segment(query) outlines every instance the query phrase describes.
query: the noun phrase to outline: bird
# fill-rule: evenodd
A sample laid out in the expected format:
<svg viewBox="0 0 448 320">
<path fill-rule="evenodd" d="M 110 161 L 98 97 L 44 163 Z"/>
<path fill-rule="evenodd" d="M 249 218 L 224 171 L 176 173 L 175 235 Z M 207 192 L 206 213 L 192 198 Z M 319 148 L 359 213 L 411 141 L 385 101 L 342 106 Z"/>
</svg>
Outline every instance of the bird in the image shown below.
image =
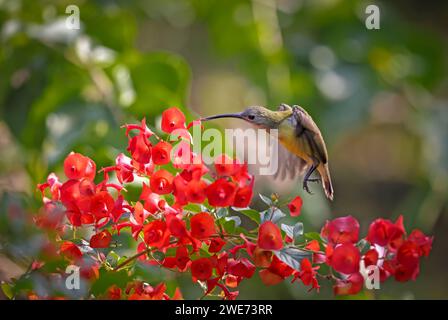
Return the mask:
<svg viewBox="0 0 448 320">
<path fill-rule="evenodd" d="M 282 103 L 275 111 L 262 106 L 250 106 L 241 112 L 220 114 L 203 118 L 200 120 L 207 121 L 222 118 L 236 118 L 241 119 L 254 125 L 271 133 L 271 129 L 277 129 L 277 137 L 280 143 L 279 154 L 279 163 L 281 166 L 275 176 L 280 176 L 284 179 L 288 173 L 291 178 L 304 172 L 304 176 L 302 186 L 305 191 L 312 194 L 308 186 L 308 182 L 321 182 L 326 196 L 329 200 L 333 200 L 334 196 L 334 191 L 329 168 L 328 154 L 325 142 L 319 128 L 312 118 L 304 108 L 298 105 L 289 106 L 288 104 Z M 321 178 L 311 178 L 311 176 L 317 170 Z"/>
</svg>

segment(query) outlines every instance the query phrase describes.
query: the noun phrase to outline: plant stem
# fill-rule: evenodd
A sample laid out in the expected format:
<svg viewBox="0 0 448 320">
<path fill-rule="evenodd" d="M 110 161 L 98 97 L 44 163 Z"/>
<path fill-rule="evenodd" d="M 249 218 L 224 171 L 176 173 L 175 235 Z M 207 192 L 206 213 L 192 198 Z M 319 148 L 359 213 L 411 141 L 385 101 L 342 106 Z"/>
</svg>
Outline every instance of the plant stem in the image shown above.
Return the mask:
<svg viewBox="0 0 448 320">
<path fill-rule="evenodd" d="M 150 248 L 143 251 L 139 252 L 136 254 L 130 257 L 118 265 L 113 269 L 113 271 L 117 271 L 119 270 L 134 260 L 140 257 L 141 256 L 151 252 L 154 249 Z"/>
</svg>

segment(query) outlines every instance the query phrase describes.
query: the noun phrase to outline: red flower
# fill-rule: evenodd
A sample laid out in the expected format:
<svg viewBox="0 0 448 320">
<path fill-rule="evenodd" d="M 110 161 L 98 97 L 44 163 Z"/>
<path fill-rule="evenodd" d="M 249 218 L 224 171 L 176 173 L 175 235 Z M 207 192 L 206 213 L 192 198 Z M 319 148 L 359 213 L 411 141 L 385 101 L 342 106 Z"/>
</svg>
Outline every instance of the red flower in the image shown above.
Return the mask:
<svg viewBox="0 0 448 320">
<path fill-rule="evenodd" d="M 64 228 L 64 221 L 65 215 L 64 209 L 53 202 L 47 202 L 41 210 L 38 216 L 36 216 L 35 221 L 36 225 L 41 228 L 46 229 L 50 231 L 58 231 L 63 232 Z M 75 224 L 71 223 L 74 225 L 78 223 L 75 218 Z"/>
<path fill-rule="evenodd" d="M 38 189 L 41 191 L 43 199 L 45 199 L 45 192 L 46 188 L 50 188 L 51 194 L 53 200 L 59 200 L 60 196 L 60 188 L 62 185 L 57 176 L 53 173 L 52 173 L 48 175 L 46 183 L 40 184 L 37 185 Z"/>
<path fill-rule="evenodd" d="M 238 163 L 236 159 L 231 159 L 228 155 L 224 154 L 222 154 L 215 159 L 215 161 L 214 165 L 218 176 L 223 177 L 228 177 L 233 175 L 237 173 L 241 168 L 241 164 Z"/>
<path fill-rule="evenodd" d="M 81 180 L 80 181 L 78 187 L 79 188 L 79 192 L 81 196 L 89 197 L 94 195 L 95 193 L 96 188 L 95 183 L 91 180 L 84 178 Z"/>
<path fill-rule="evenodd" d="M 331 266 L 337 271 L 346 274 L 351 274 L 359 271 L 360 255 L 359 249 L 350 243 L 345 243 L 336 246 L 330 257 Z"/>
<path fill-rule="evenodd" d="M 176 258 L 174 257 L 168 256 L 170 257 L 165 257 L 161 265 L 166 268 L 170 269 L 176 267 Z"/>
<path fill-rule="evenodd" d="M 134 292 L 133 294 L 129 296 L 128 300 L 165 300 L 169 299 L 169 296 L 165 293 L 166 289 L 166 284 L 162 283 L 157 286 L 158 287 L 153 288 L 152 286 L 148 285 L 143 286 L 143 283 L 137 282 L 134 286 L 133 290 Z"/>
<path fill-rule="evenodd" d="M 147 127 L 145 118 L 143 118 L 140 124 L 126 124 L 122 126 L 121 127 L 121 128 L 125 127 L 126 129 L 126 136 L 129 136 L 130 131 L 133 130 L 139 130 L 141 134 L 146 135 L 144 136 L 149 137 L 153 135 L 154 133 Z"/>
<path fill-rule="evenodd" d="M 173 182 L 174 178 L 171 173 L 163 169 L 162 169 L 160 170 L 159 170 L 153 174 L 150 180 L 150 187 L 152 191 L 158 194 L 170 194 L 173 188 Z"/>
<path fill-rule="evenodd" d="M 242 277 L 238 277 L 231 274 L 228 274 L 225 279 L 225 285 L 230 288 L 237 288 L 239 284 L 243 278 Z"/>
<path fill-rule="evenodd" d="M 256 268 L 255 267 L 249 260 L 245 258 L 242 258 L 238 260 L 230 259 L 228 261 L 227 269 L 229 274 L 239 277 L 247 278 L 251 278 L 252 277 L 254 273 Z"/>
<path fill-rule="evenodd" d="M 416 279 L 418 275 L 420 270 L 419 268 L 419 264 L 414 264 L 416 265 L 398 265 L 395 269 L 393 274 L 396 281 L 401 282 L 406 282 L 410 280 L 414 280 Z"/>
<path fill-rule="evenodd" d="M 150 187 L 143 182 L 142 187 L 142 192 L 140 196 L 140 199 L 144 200 L 145 202 L 144 208 L 153 214 L 161 210 L 161 203 L 162 199 L 160 195 L 153 192 L 152 191 Z"/>
<path fill-rule="evenodd" d="M 367 239 L 370 243 L 379 245 L 380 246 L 385 246 L 389 244 L 392 248 L 396 249 L 400 246 L 404 234 L 404 230 L 402 222 L 402 217 L 401 215 L 395 224 L 389 220 L 383 219 L 378 219 L 371 223 L 370 227 L 369 227 Z"/>
<path fill-rule="evenodd" d="M 133 209 L 134 209 L 130 218 L 130 222 L 136 225 L 137 226 L 142 227 L 146 219 L 149 215 L 149 212 L 145 210 L 143 204 L 142 206 L 141 202 L 136 202 Z"/>
<path fill-rule="evenodd" d="M 82 253 L 78 247 L 72 242 L 68 241 L 64 241 L 61 245 L 60 249 L 60 253 L 66 257 L 71 260 L 77 260 L 81 258 L 82 257 Z"/>
<path fill-rule="evenodd" d="M 290 211 L 290 215 L 294 217 L 296 217 L 300 215 L 303 202 L 302 198 L 300 196 L 296 196 L 288 205 L 288 207 Z"/>
<path fill-rule="evenodd" d="M 359 233 L 359 224 L 357 220 L 351 216 L 337 218 L 330 221 L 325 225 L 321 232 L 322 236 L 327 238 L 330 243 L 336 244 L 340 244 L 349 242 L 354 243 L 358 241 Z"/>
<path fill-rule="evenodd" d="M 96 172 L 96 164 L 89 158 L 78 153 L 71 152 L 64 161 L 64 171 L 67 178 L 72 179 L 79 179 L 86 178 L 90 180 L 94 179 Z"/>
<path fill-rule="evenodd" d="M 257 246 L 246 238 L 243 233 L 240 233 L 240 238 L 244 240 L 244 243 L 239 245 L 237 245 L 230 249 L 229 252 L 234 255 L 236 255 L 239 250 L 244 249 L 245 249 L 250 256 L 252 256 Z"/>
<path fill-rule="evenodd" d="M 198 259 L 193 261 L 191 265 L 191 273 L 194 281 L 198 280 L 203 281 L 205 281 L 211 278 L 212 274 L 213 268 L 212 262 L 207 258 L 200 258 Z"/>
<path fill-rule="evenodd" d="M 210 240 L 209 251 L 211 253 L 215 253 L 219 252 L 226 243 L 223 239 L 219 238 L 214 238 Z"/>
<path fill-rule="evenodd" d="M 209 171 L 208 169 L 203 162 L 201 157 L 196 155 L 193 155 L 191 161 L 188 165 L 184 166 L 183 170 L 180 174 L 186 181 L 190 181 L 194 179 L 198 180 Z"/>
<path fill-rule="evenodd" d="M 185 116 L 178 108 L 174 107 L 173 107 L 166 110 L 162 113 L 162 118 L 161 127 L 164 132 L 169 133 L 177 129 L 184 128 L 185 128 L 185 120 L 186 120 Z"/>
<path fill-rule="evenodd" d="M 218 255 L 215 255 L 211 257 L 212 261 L 212 263 L 217 272 L 217 273 L 219 276 L 223 276 L 226 271 L 227 268 L 228 254 L 227 252 L 223 252 Z"/>
<path fill-rule="evenodd" d="M 114 222 L 116 223 L 125 212 L 126 209 L 129 209 L 129 204 L 125 201 L 123 196 L 121 194 L 115 201 L 113 211 L 112 209 L 111 215 Z"/>
<path fill-rule="evenodd" d="M 272 251 L 269 251 L 263 250 L 257 247 L 254 251 L 253 254 L 253 258 L 254 264 L 258 267 L 269 267 L 271 263 L 272 257 Z"/>
<path fill-rule="evenodd" d="M 112 285 L 107 291 L 108 299 L 113 300 L 120 300 L 121 298 L 122 292 L 120 288 L 115 285 Z"/>
<path fill-rule="evenodd" d="M 156 220 L 145 225 L 143 229 L 145 243 L 149 246 L 154 246 L 152 247 L 160 248 L 164 247 L 167 243 L 169 238 L 169 234 L 166 223 L 164 221 Z"/>
<path fill-rule="evenodd" d="M 120 183 L 129 183 L 133 181 L 134 181 L 134 168 L 132 165 L 132 159 L 126 156 L 122 153 L 120 153 L 116 158 L 115 162 L 116 166 L 115 170 L 116 170 L 117 177 Z"/>
<path fill-rule="evenodd" d="M 77 201 L 81 196 L 79 188 L 80 181 L 71 179 L 62 184 L 61 188 L 60 189 L 60 199 L 63 204 L 67 206 L 68 205 Z"/>
<path fill-rule="evenodd" d="M 199 180 L 193 179 L 186 185 L 185 194 L 187 201 L 193 203 L 202 203 L 205 201 L 206 197 L 206 191 L 207 185 L 203 180 Z"/>
<path fill-rule="evenodd" d="M 176 237 L 180 240 L 182 240 L 186 238 L 190 239 L 191 237 L 188 232 L 186 228 L 186 225 L 184 221 L 178 218 L 177 218 L 175 214 L 170 214 L 166 216 L 167 224 L 168 228 L 172 235 Z"/>
<path fill-rule="evenodd" d="M 364 258 L 364 263 L 365 267 L 367 267 L 373 265 L 377 265 L 378 260 L 379 256 L 378 251 L 375 249 L 369 249 L 365 254 L 363 260 Z"/>
<path fill-rule="evenodd" d="M 258 247 L 265 250 L 278 250 L 283 247 L 283 243 L 281 233 L 279 227 L 270 221 L 267 221 L 260 225 L 258 239 Z"/>
<path fill-rule="evenodd" d="M 183 169 L 189 166 L 193 161 L 193 157 L 191 149 L 191 146 L 189 142 L 184 140 L 182 140 L 176 144 L 173 148 L 172 157 L 172 162 L 173 166 L 177 169 Z"/>
<path fill-rule="evenodd" d="M 137 162 L 142 164 L 146 164 L 150 162 L 151 158 L 151 144 L 145 134 L 142 133 L 136 136 L 135 136 L 129 140 L 128 146 L 127 150 L 131 153 L 132 158 Z"/>
<path fill-rule="evenodd" d="M 253 193 L 253 191 L 252 186 L 246 186 L 238 189 L 235 196 L 235 198 L 233 204 L 234 207 L 240 208 L 244 208 L 248 207 L 252 199 Z"/>
<path fill-rule="evenodd" d="M 190 219 L 191 233 L 192 236 L 198 239 L 205 239 L 216 233 L 216 230 L 213 217 L 209 213 L 203 212 L 195 215 Z"/>
<path fill-rule="evenodd" d="M 185 205 L 188 203 L 186 195 L 186 190 L 188 183 L 181 175 L 176 175 L 173 180 L 173 195 L 175 196 L 177 204 L 183 206 L 181 205 Z"/>
<path fill-rule="evenodd" d="M 318 241 L 316 240 L 311 240 L 306 246 L 305 248 L 311 251 L 318 252 L 316 251 L 320 251 L 320 245 Z"/>
<path fill-rule="evenodd" d="M 185 246 L 181 246 L 177 248 L 176 252 L 175 261 L 178 268 L 180 272 L 185 271 L 185 270 L 187 266 L 188 262 L 190 262 L 190 258 L 189 255 L 188 250 Z"/>
<path fill-rule="evenodd" d="M 85 260 L 81 262 L 80 269 L 80 275 L 84 278 L 88 280 L 97 280 L 99 277 L 99 264 L 96 262 L 91 261 L 87 260 L 88 261 Z"/>
<path fill-rule="evenodd" d="M 407 268 L 413 268 L 414 266 L 419 264 L 420 252 L 419 247 L 416 243 L 409 240 L 405 241 L 402 246 L 398 249 L 396 257 L 398 263 L 406 267 Z"/>
<path fill-rule="evenodd" d="M 171 144 L 168 143 L 164 141 L 159 141 L 152 149 L 152 159 L 155 165 L 164 165 L 170 163 L 171 157 L 171 152 L 172 148 Z"/>
<path fill-rule="evenodd" d="M 408 240 L 413 242 L 418 246 L 419 250 L 419 255 L 422 256 L 428 256 L 430 252 L 431 251 L 433 238 L 431 237 L 426 236 L 419 230 L 417 229 L 412 231 L 408 238 Z"/>
<path fill-rule="evenodd" d="M 107 192 L 103 191 L 98 193 L 94 196 L 92 198 L 90 201 L 90 210 L 93 215 L 98 223 L 101 219 L 106 218 L 108 218 L 110 213 L 114 208 L 115 202 L 111 195 Z"/>
<path fill-rule="evenodd" d="M 93 235 L 90 240 L 90 247 L 93 248 L 108 248 L 112 239 L 112 236 L 108 230 L 105 230 Z"/>
<path fill-rule="evenodd" d="M 317 271 L 314 271 L 319 269 L 319 267 L 312 267 L 312 265 L 310 261 L 306 258 L 304 258 L 301 262 L 301 269 L 298 275 L 299 278 L 301 279 L 305 286 L 307 286 L 311 285 L 311 289 L 315 288 L 318 292 L 320 287 L 316 278 Z"/>
<path fill-rule="evenodd" d="M 333 288 L 335 296 L 336 295 L 351 295 L 356 294 L 362 290 L 364 279 L 361 274 L 359 272 L 351 274 L 346 280 L 337 280 L 336 284 Z"/>
<path fill-rule="evenodd" d="M 229 206 L 233 204 L 236 192 L 236 186 L 232 183 L 223 178 L 217 180 L 213 183 L 208 186 L 206 190 L 207 197 L 210 205 L 217 207 L 225 207 Z"/>
<path fill-rule="evenodd" d="M 391 222 L 387 220 L 382 219 L 378 219 L 371 223 L 371 224 L 369 228 L 367 239 L 370 243 L 375 244 L 379 244 L 377 245 L 383 246 L 387 245 L 389 239 L 388 234 L 388 229 L 390 228 Z"/>
<path fill-rule="evenodd" d="M 279 259 L 274 255 L 271 263 L 268 269 L 260 270 L 259 274 L 262 281 L 265 285 L 274 285 L 279 283 L 285 279 L 293 274 L 294 270 L 286 264 Z"/>
</svg>

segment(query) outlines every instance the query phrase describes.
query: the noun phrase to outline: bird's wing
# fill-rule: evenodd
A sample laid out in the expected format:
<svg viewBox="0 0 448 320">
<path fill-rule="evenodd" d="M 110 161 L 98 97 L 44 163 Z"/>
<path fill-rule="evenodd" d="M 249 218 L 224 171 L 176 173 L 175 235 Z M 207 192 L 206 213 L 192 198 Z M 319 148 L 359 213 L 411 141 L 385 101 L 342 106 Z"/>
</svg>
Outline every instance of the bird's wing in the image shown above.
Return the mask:
<svg viewBox="0 0 448 320">
<path fill-rule="evenodd" d="M 312 118 L 306 111 L 306 110 L 299 106 L 294 106 L 293 109 L 293 114 L 298 122 L 299 123 L 307 130 L 313 132 L 317 134 L 320 134 L 320 130 Z"/>
<path fill-rule="evenodd" d="M 302 108 L 298 106 L 294 106 L 293 109 L 294 110 L 293 114 L 298 124 L 301 124 L 295 127 L 305 135 L 310 146 L 316 153 L 319 157 L 320 161 L 325 164 L 328 160 L 327 152 L 324 140 L 318 127 L 313 120 L 309 114 Z"/>
<path fill-rule="evenodd" d="M 306 166 L 306 162 L 289 151 L 283 146 L 279 142 L 278 147 L 278 167 L 276 172 L 274 175 L 274 179 L 278 179 L 283 180 L 287 178 L 292 179 L 300 175 L 302 175 Z"/>
</svg>

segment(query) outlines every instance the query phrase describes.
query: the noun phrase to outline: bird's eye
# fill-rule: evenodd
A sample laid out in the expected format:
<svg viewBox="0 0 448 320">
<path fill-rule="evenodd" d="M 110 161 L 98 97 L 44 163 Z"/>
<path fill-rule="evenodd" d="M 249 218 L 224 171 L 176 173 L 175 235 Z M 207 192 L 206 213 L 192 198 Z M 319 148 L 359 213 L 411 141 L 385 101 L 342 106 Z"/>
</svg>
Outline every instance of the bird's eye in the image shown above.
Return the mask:
<svg viewBox="0 0 448 320">
<path fill-rule="evenodd" d="M 255 118 L 255 116 L 253 115 L 249 115 L 248 118 L 250 120 L 254 120 Z"/>
</svg>

